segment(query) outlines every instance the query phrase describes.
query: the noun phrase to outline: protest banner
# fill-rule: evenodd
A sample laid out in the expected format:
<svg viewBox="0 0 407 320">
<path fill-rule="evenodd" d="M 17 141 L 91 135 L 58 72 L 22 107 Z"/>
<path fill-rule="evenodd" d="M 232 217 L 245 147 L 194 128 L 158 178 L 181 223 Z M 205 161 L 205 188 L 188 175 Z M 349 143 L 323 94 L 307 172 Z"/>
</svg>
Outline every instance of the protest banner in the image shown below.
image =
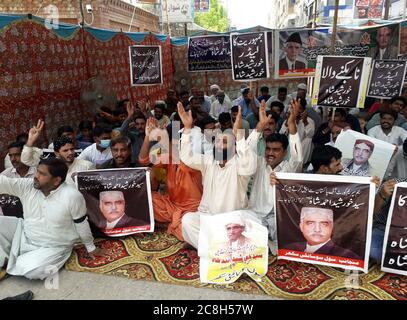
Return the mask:
<svg viewBox="0 0 407 320">
<path fill-rule="evenodd" d="M 278 182 L 275 188 L 275 196 L 278 250 L 278 259 L 282 259 L 344 268 L 353 270 L 368 271 L 368 264 L 375 191 L 375 186 L 367 177 L 347 177 L 336 175 L 318 175 L 287 173 L 276 173 Z"/>
<path fill-rule="evenodd" d="M 13 216 L 19 218 L 23 218 L 23 207 L 21 202 L 19 198 L 18 197 L 7 194 L 0 194 L 0 216 Z"/>
<path fill-rule="evenodd" d="M 380 99 L 390 99 L 395 96 L 400 96 L 405 78 L 407 62 L 404 60 L 374 60 L 372 70 L 370 77 L 367 96 Z"/>
<path fill-rule="evenodd" d="M 381 269 L 383 271 L 407 276 L 407 182 L 404 182 L 396 184 L 393 194 L 389 211 L 384 238 Z"/>
<path fill-rule="evenodd" d="M 407 54 L 402 54 L 398 55 L 398 60 L 400 60 L 407 61 Z M 407 82 L 407 72 L 406 74 L 403 81 L 404 83 Z M 401 47 L 400 50 L 401 52 Z M 407 31 L 407 28 L 406 29 Z M 407 34 L 406 35 L 407 37 Z"/>
<path fill-rule="evenodd" d="M 163 84 L 162 69 L 162 64 L 161 47 L 157 45 L 135 45 L 129 47 L 130 65 L 130 69 L 131 85 L 133 86 Z"/>
<path fill-rule="evenodd" d="M 342 175 L 365 176 L 376 176 L 383 180 L 386 171 L 394 151 L 396 147 L 392 144 L 383 141 L 352 130 L 347 130 L 341 132 L 338 136 L 335 143 L 335 147 L 339 149 L 342 153 L 342 167 L 343 165 Z"/>
<path fill-rule="evenodd" d="M 267 228 L 261 225 L 258 220 L 248 214 L 243 210 L 226 213 L 211 215 L 201 215 L 200 222 L 199 247 L 198 251 L 200 258 L 200 276 L 201 282 L 206 283 L 226 284 L 235 282 L 244 272 L 256 281 L 261 281 L 261 278 L 266 274 L 268 267 L 268 233 Z"/>
<path fill-rule="evenodd" d="M 399 23 L 393 23 L 379 26 L 354 28 L 346 28 L 342 27 L 337 29 L 334 53 L 331 52 L 331 46 L 332 30 L 328 28 L 308 29 L 296 29 L 275 31 L 275 40 L 274 60 L 276 61 L 275 72 L 275 77 L 283 79 L 288 78 L 309 77 L 314 75 L 318 56 L 327 56 L 331 55 L 340 56 L 365 57 L 370 57 L 374 59 L 397 59 L 399 43 Z"/>
<path fill-rule="evenodd" d="M 231 63 L 231 55 L 230 36 L 220 35 L 191 37 L 190 36 L 188 44 L 188 72 L 199 71 L 212 71 L 227 70 L 232 68 Z"/>
<path fill-rule="evenodd" d="M 248 33 L 240 34 L 234 33 L 230 35 L 231 39 L 232 71 L 233 79 L 237 81 L 247 81 L 265 79 L 269 77 L 269 66 L 267 38 L 266 32 L 259 32 L 257 33 Z"/>
<path fill-rule="evenodd" d="M 317 63 L 314 87 L 312 97 L 312 105 L 337 107 L 358 108 L 364 108 L 368 83 L 370 72 L 371 58 L 350 57 L 340 56 L 318 56 Z"/>
<path fill-rule="evenodd" d="M 78 172 L 77 179 L 77 185 L 78 189 L 83 195 L 85 199 L 88 212 L 89 220 L 106 235 L 111 236 L 122 236 L 140 232 L 154 232 L 154 220 L 152 204 L 150 181 L 150 173 L 144 168 L 135 168 L 133 169 L 118 169 L 96 170 Z"/>
</svg>

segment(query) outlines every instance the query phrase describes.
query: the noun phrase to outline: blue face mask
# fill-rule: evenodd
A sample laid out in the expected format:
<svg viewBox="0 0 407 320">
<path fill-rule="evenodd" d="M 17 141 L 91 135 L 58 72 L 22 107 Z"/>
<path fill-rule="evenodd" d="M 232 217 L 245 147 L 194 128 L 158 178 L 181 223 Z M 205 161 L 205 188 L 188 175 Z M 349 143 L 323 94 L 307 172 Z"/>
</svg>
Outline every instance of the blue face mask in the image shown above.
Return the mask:
<svg viewBox="0 0 407 320">
<path fill-rule="evenodd" d="M 105 149 L 109 147 L 110 146 L 110 142 L 111 140 L 109 139 L 105 139 L 107 140 L 101 140 L 99 145 L 100 147 Z"/>
</svg>

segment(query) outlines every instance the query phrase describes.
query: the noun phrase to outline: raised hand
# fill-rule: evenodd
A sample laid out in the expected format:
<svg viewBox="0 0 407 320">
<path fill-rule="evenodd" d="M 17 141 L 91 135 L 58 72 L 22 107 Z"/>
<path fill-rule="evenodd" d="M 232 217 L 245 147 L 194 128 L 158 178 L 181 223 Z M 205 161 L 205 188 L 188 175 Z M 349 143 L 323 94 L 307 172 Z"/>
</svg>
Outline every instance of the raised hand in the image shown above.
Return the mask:
<svg viewBox="0 0 407 320">
<path fill-rule="evenodd" d="M 159 126 L 158 122 L 155 118 L 151 117 L 147 119 L 145 130 L 145 134 L 146 136 L 150 136 L 153 130 L 157 129 Z"/>
<path fill-rule="evenodd" d="M 190 109 L 187 113 L 185 110 L 181 102 L 179 102 L 178 101 L 177 106 L 178 113 L 183 124 L 185 129 L 189 130 L 190 129 L 193 127 L 193 120 L 191 111 Z"/>
<path fill-rule="evenodd" d="M 128 114 L 127 119 L 130 120 L 133 118 L 135 112 L 135 108 L 133 104 L 129 101 L 126 105 L 127 113 Z"/>
<path fill-rule="evenodd" d="M 297 118 L 300 113 L 299 109 L 300 107 L 300 101 L 298 100 L 292 100 L 290 110 L 289 117 L 287 122 L 295 122 Z"/>
<path fill-rule="evenodd" d="M 39 119 L 36 126 L 34 126 L 29 130 L 28 139 L 26 145 L 30 147 L 32 147 L 38 139 L 44 127 L 44 123 L 45 124 L 43 120 Z"/>
<path fill-rule="evenodd" d="M 262 100 L 262 101 L 259 108 L 259 121 L 256 127 L 256 130 L 259 132 L 263 131 L 264 129 L 269 123 L 272 116 L 271 115 L 267 116 L 266 111 L 266 104 L 265 100 Z"/>
<path fill-rule="evenodd" d="M 243 128 L 242 113 L 242 108 L 240 105 L 238 108 L 238 113 L 236 117 L 236 119 L 233 125 L 233 132 L 237 140 L 239 140 L 244 137 L 244 130 L 241 128 Z"/>
</svg>

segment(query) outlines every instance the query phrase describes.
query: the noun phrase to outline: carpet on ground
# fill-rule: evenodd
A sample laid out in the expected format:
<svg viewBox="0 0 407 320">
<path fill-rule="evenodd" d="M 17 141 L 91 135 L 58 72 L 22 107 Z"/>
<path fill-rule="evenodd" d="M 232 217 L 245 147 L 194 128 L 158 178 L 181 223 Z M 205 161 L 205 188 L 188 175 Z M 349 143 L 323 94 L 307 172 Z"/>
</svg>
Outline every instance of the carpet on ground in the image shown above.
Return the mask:
<svg viewBox="0 0 407 320">
<path fill-rule="evenodd" d="M 166 227 L 158 225 L 154 233 L 143 233 L 121 238 L 97 239 L 98 246 L 107 249 L 108 255 L 92 260 L 87 257 L 86 250 L 83 246 L 76 248 L 66 264 L 66 269 L 71 271 L 86 272 L 91 272 L 140 280 L 157 281 L 172 284 L 233 291 L 246 294 L 263 294 L 283 299 L 331 300 L 407 300 L 407 277 L 398 275 L 381 272 L 379 265 L 372 266 L 367 274 L 346 272 L 341 269 L 276 259 L 270 255 L 268 272 L 261 282 L 256 282 L 245 275 L 230 285 L 201 284 L 199 277 L 199 259 L 196 250 L 184 248 L 184 243 L 166 233 Z"/>
</svg>

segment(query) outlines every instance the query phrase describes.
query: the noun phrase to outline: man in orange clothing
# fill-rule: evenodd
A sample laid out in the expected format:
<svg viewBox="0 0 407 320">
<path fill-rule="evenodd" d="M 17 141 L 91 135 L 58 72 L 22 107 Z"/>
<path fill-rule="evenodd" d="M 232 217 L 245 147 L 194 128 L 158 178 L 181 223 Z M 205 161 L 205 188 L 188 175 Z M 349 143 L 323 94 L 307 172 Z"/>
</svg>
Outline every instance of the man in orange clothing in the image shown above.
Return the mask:
<svg viewBox="0 0 407 320">
<path fill-rule="evenodd" d="M 152 200 L 155 220 L 159 222 L 169 222 L 168 233 L 176 236 L 179 240 L 184 241 L 182 234 L 181 220 L 183 215 L 187 212 L 196 212 L 202 197 L 202 179 L 200 171 L 195 170 L 188 167 L 183 163 L 172 158 L 172 149 L 178 147 L 178 140 L 174 138 L 170 139 L 167 131 L 158 129 L 158 125 L 155 119 L 149 118 L 147 122 L 145 139 L 139 154 L 139 164 L 147 166 L 154 162 L 152 176 L 154 176 L 155 169 L 161 168 L 166 170 L 166 193 L 162 194 L 156 191 L 152 191 Z M 159 140 L 160 152 L 156 153 L 155 159 L 150 158 L 150 141 Z"/>
</svg>

